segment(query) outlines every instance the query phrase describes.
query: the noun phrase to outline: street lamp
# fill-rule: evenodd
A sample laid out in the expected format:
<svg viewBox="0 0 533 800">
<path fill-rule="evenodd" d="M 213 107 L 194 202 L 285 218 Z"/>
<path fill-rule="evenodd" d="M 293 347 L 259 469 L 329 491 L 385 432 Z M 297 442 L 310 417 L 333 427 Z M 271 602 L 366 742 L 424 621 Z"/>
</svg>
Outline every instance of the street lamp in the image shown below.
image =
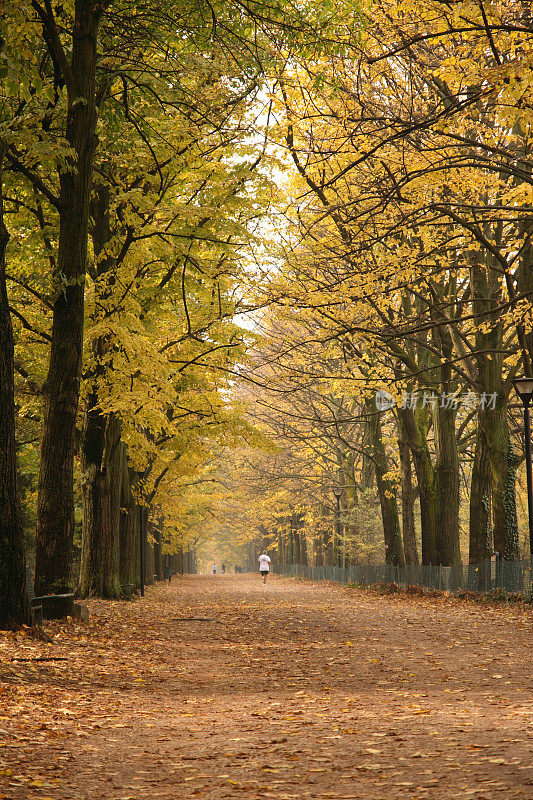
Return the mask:
<svg viewBox="0 0 533 800">
<path fill-rule="evenodd" d="M 533 477 L 531 447 L 530 412 L 530 404 L 533 397 L 533 378 L 522 377 L 513 380 L 514 387 L 524 406 L 524 439 L 526 462 L 528 509 L 530 556 L 533 562 Z"/>
<path fill-rule="evenodd" d="M 336 500 L 335 523 L 335 536 L 338 550 L 340 555 L 340 501 L 342 493 L 342 489 L 339 487 L 335 487 L 333 490 Z M 334 547 L 334 554 L 335 552 L 335 545 Z M 337 557 L 337 561 L 339 560 Z"/>
</svg>

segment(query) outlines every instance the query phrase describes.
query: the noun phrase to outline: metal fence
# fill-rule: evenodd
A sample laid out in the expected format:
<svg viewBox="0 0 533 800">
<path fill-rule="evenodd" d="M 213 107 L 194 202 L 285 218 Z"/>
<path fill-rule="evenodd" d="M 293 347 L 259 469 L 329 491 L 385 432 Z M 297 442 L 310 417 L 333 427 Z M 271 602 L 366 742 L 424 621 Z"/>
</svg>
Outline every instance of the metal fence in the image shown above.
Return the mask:
<svg viewBox="0 0 533 800">
<path fill-rule="evenodd" d="M 412 585 L 451 592 L 469 591 L 478 592 L 487 592 L 497 590 L 513 593 L 521 592 L 527 595 L 533 593 L 533 578 L 532 561 L 498 561 L 492 560 L 475 565 L 441 566 L 425 565 L 398 567 L 391 564 L 367 565 L 355 565 L 343 568 L 335 566 L 309 566 L 284 564 L 275 566 L 273 571 L 277 574 L 294 577 L 302 577 L 314 580 L 330 580 L 345 584 L 368 586 L 380 583 L 394 583 L 405 586 Z"/>
</svg>

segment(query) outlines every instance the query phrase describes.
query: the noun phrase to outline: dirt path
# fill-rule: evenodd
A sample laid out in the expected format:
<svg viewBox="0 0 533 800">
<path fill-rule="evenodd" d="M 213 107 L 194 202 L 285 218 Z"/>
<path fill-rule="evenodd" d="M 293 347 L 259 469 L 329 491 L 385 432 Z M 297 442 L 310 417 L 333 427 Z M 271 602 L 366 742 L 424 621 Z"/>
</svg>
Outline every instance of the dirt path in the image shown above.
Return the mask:
<svg viewBox="0 0 533 800">
<path fill-rule="evenodd" d="M 150 588 L 144 602 L 91 602 L 91 631 L 80 625 L 55 626 L 57 637 L 50 646 L 5 634 L 0 637 L 0 799 L 99 800 L 209 798 L 318 798 L 464 800 L 533 798 L 533 614 L 524 611 L 490 610 L 459 603 L 374 595 L 329 585 L 274 579 L 264 589 L 257 578 L 243 576 L 175 578 L 173 584 Z M 69 661 L 11 661 L 14 655 L 20 658 L 65 658 Z M 204 622 L 183 617 L 211 617 Z"/>
</svg>

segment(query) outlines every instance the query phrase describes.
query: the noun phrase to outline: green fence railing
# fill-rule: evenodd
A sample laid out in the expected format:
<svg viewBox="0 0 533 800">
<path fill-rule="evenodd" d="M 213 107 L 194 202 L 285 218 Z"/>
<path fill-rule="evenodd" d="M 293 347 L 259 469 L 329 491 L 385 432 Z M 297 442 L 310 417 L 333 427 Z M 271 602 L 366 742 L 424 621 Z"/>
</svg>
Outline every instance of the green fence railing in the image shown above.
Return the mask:
<svg viewBox="0 0 533 800">
<path fill-rule="evenodd" d="M 522 592 L 527 595 L 533 591 L 533 573 L 531 561 L 500 561 L 492 560 L 480 564 L 451 566 L 425 565 L 398 567 L 391 564 L 367 565 L 354 565 L 346 567 L 328 566 L 311 566 L 284 564 L 274 566 L 275 574 L 296 577 L 303 577 L 313 580 L 330 580 L 345 584 L 368 586 L 380 583 L 395 583 L 406 586 L 413 585 L 452 592 L 466 591 L 483 592 L 493 591 L 497 589 L 508 592 Z"/>
</svg>

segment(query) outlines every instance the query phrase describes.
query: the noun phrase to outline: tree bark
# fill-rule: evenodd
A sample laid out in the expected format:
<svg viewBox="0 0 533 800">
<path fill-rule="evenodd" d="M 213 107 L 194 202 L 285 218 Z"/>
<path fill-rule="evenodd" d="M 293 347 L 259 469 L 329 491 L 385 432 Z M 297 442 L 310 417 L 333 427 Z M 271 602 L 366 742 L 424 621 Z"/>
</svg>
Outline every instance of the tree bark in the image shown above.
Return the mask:
<svg viewBox="0 0 533 800">
<path fill-rule="evenodd" d="M 80 580 L 83 594 L 94 594 L 108 598 L 120 595 L 120 506 L 123 475 L 120 461 L 124 452 L 120 440 L 120 423 L 113 416 L 101 411 L 98 384 L 106 369 L 102 362 L 104 356 L 109 347 L 109 336 L 99 336 L 91 342 L 94 365 L 92 386 L 86 401 L 82 448 L 84 509 L 93 509 L 94 513 L 84 514 L 82 536 L 82 569 Z M 92 236 L 98 279 L 108 273 L 113 265 L 113 259 L 104 250 L 111 237 L 109 206 L 109 189 L 104 186 L 97 186 L 91 202 Z M 97 296 L 104 302 L 109 292 L 107 286 L 100 290 L 101 283 L 97 281 L 96 288 Z M 109 542 L 109 561 L 97 550 L 107 538 Z M 88 526 L 108 525 L 108 532 L 91 530 Z M 119 440 L 110 443 L 105 439 L 118 431 Z M 87 552 L 92 547 L 96 547 L 96 553 Z M 84 569 L 89 569 L 91 574 L 84 574 Z M 102 473 L 106 474 L 107 480 L 102 480 Z"/>
<path fill-rule="evenodd" d="M 87 255 L 89 209 L 94 157 L 97 142 L 95 132 L 97 118 L 95 100 L 96 47 L 99 19 L 103 5 L 90 0 L 75 0 L 71 64 L 64 77 L 67 86 L 68 102 L 65 138 L 74 153 L 73 163 L 60 172 L 59 229 L 56 282 L 56 297 L 53 309 L 52 339 L 49 368 L 44 390 L 44 419 L 38 494 L 36 556 L 36 591 L 40 593 L 65 591 L 71 587 L 72 550 L 74 526 L 73 468 L 77 409 L 79 398 L 82 360 L 84 312 L 84 285 Z M 43 22 L 46 39 L 57 36 L 54 19 Z"/>
<path fill-rule="evenodd" d="M 84 519 L 80 576 L 80 591 L 83 596 L 96 595 L 103 598 L 117 598 L 121 596 L 120 579 L 120 510 L 122 479 L 122 452 L 120 437 L 120 423 L 114 415 L 102 415 L 95 408 L 94 413 L 86 414 L 86 428 L 82 455 Z"/>
<path fill-rule="evenodd" d="M 122 441 L 121 448 L 123 450 L 122 465 L 121 499 L 120 508 L 120 586 L 130 585 L 139 586 L 139 546 L 139 512 L 131 490 L 131 484 L 130 471 L 127 465 L 126 445 Z"/>
<path fill-rule="evenodd" d="M 485 428 L 487 432 L 487 446 L 491 469 L 494 550 L 506 561 L 520 560 L 518 528 L 516 510 L 516 492 L 515 488 L 517 459 L 511 445 L 509 427 L 507 416 L 507 398 L 499 396 L 496 402 L 496 409 L 485 411 Z"/>
<path fill-rule="evenodd" d="M 491 470 L 487 442 L 487 432 L 485 428 L 485 412 L 479 408 L 478 413 L 477 436 L 471 477 L 470 494 L 469 537 L 469 564 L 479 564 L 488 560 L 492 553 L 491 500 Z"/>
<path fill-rule="evenodd" d="M 436 564 L 436 496 L 434 468 L 432 463 L 426 436 L 426 420 L 420 411 L 415 415 L 412 409 L 407 408 L 401 409 L 397 412 L 412 454 L 419 491 L 421 519 L 422 547 L 422 565 Z"/>
<path fill-rule="evenodd" d="M 403 545 L 406 565 L 419 565 L 415 531 L 414 496 L 414 489 L 412 480 L 411 457 L 410 449 L 402 426 L 400 425 L 398 440 L 399 455 L 401 472 L 402 525 Z"/>
<path fill-rule="evenodd" d="M 383 524 L 385 548 L 385 562 L 404 567 L 405 563 L 403 551 L 395 487 L 391 480 L 386 477 L 388 471 L 388 461 L 382 437 L 381 422 L 382 414 L 377 411 L 373 403 L 367 403 L 368 422 L 371 434 L 371 443 L 372 447 L 371 456 L 373 461 Z"/>
<path fill-rule="evenodd" d="M 324 566 L 333 566 L 334 562 L 333 535 L 333 526 L 335 523 L 334 516 L 332 522 L 330 522 L 331 516 L 328 512 L 327 506 L 323 505 L 322 508 L 322 526 L 323 532 L 322 536 L 323 554 Z"/>
<path fill-rule="evenodd" d="M 278 564 L 285 564 L 285 558 L 284 545 L 282 529 L 278 528 L 277 538 L 278 544 Z"/>
<path fill-rule="evenodd" d="M 292 517 L 288 517 L 289 526 L 288 549 L 289 562 L 292 566 L 295 562 L 294 559 L 295 553 L 293 524 Z"/>
<path fill-rule="evenodd" d="M 291 526 L 294 550 L 294 564 L 301 564 L 300 540 L 300 536 L 298 530 L 299 524 L 297 515 L 293 515 L 293 517 L 291 520 Z"/>
<path fill-rule="evenodd" d="M 503 382 L 503 362 L 502 358 L 503 330 L 499 317 L 497 298 L 502 295 L 498 274 L 492 267 L 488 257 L 486 266 L 473 261 L 471 268 L 471 279 L 474 312 L 481 323 L 487 320 L 491 321 L 490 331 L 485 332 L 479 323 L 476 328 L 476 360 L 479 376 L 479 383 L 486 406 L 483 410 L 483 429 L 485 433 L 485 441 L 491 472 L 493 531 L 494 548 L 501 558 L 510 561 L 519 560 L 520 554 L 516 507 L 516 492 L 515 488 L 517 459 L 512 448 L 507 413 L 509 387 Z"/>
<path fill-rule="evenodd" d="M 162 533 L 162 531 L 159 525 L 155 525 L 153 534 L 154 540 L 153 548 L 154 546 L 154 574 L 157 580 L 162 580 L 164 576 L 163 571 Z"/>
<path fill-rule="evenodd" d="M 362 490 L 372 489 L 374 485 L 374 479 L 375 475 L 372 461 L 367 454 L 371 449 L 370 427 L 366 423 L 363 428 L 362 448 L 361 483 Z"/>
<path fill-rule="evenodd" d="M 436 523 L 436 563 L 445 566 L 457 565 L 461 564 L 461 558 L 459 538 L 459 464 L 455 432 L 456 409 L 450 408 L 444 408 L 440 402 L 435 409 L 434 418 L 435 444 L 436 455 L 435 466 L 435 482 L 437 506 Z"/>
<path fill-rule="evenodd" d="M 344 495 L 347 514 L 344 525 L 345 535 L 344 543 L 345 547 L 344 558 L 345 565 L 349 565 L 353 560 L 353 548 L 360 535 L 359 524 L 359 502 L 355 474 L 355 459 L 353 451 L 349 451 L 346 455 L 343 461 L 343 474 L 344 478 L 342 482 L 344 489 Z"/>
<path fill-rule="evenodd" d="M 145 584 L 146 586 L 154 584 L 154 557 L 153 534 L 153 522 L 149 517 L 149 511 L 146 507 L 142 510 L 145 516 L 145 523 L 144 527 L 146 539 L 145 540 Z"/>
<path fill-rule="evenodd" d="M 110 508 L 111 530 L 111 557 L 109 581 L 115 592 L 121 594 L 120 577 L 120 528 L 123 476 L 126 454 L 126 449 L 121 439 L 121 423 L 115 415 L 110 415 L 111 419 L 108 422 L 108 430 L 114 427 L 114 435 L 113 442 L 109 456 L 110 484 Z"/>
<path fill-rule="evenodd" d="M 5 257 L 9 235 L 4 222 L 2 167 L 4 148 L 0 140 L 0 444 L 0 630 L 16 629 L 31 622 L 26 590 L 26 570 L 22 518 L 19 500 L 16 455 L 14 387 L 14 349 L 13 332 L 6 284 Z"/>
<path fill-rule="evenodd" d="M 299 533 L 300 545 L 300 563 L 304 566 L 308 566 L 308 562 L 307 543 L 305 533 Z"/>
</svg>

